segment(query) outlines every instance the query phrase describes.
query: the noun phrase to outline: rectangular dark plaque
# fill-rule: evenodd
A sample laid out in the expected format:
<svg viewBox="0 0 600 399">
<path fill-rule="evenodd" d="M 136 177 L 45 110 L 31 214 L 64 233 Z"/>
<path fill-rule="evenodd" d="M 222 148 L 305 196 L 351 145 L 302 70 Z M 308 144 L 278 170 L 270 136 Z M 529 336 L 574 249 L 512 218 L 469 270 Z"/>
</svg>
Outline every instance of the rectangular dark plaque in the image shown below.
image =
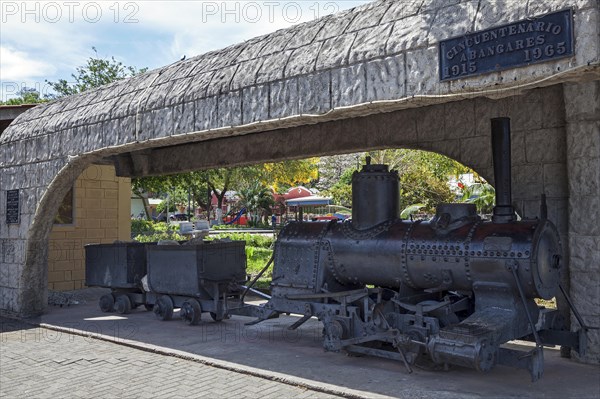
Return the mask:
<svg viewBox="0 0 600 399">
<path fill-rule="evenodd" d="M 6 215 L 6 224 L 16 224 L 20 223 L 19 200 L 19 189 L 13 190 L 7 190 Z"/>
<path fill-rule="evenodd" d="M 574 52 L 573 37 L 573 22 L 572 9 L 552 13 L 453 38 L 440 42 L 439 47 L 439 63 L 440 81 L 451 80 L 523 66 L 571 56 Z"/>
</svg>

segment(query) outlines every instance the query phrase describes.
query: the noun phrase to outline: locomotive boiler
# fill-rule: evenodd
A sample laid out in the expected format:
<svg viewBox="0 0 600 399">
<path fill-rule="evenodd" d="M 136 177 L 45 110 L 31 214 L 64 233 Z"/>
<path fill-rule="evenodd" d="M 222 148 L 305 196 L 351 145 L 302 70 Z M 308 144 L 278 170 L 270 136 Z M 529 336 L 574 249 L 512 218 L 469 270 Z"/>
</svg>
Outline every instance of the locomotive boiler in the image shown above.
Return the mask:
<svg viewBox="0 0 600 399">
<path fill-rule="evenodd" d="M 543 195 L 539 219 L 517 220 L 511 201 L 510 126 L 508 117 L 491 120 L 496 202 L 491 221 L 482 221 L 473 204 L 441 204 L 431 221 L 404 221 L 399 218 L 399 180 L 396 172 L 388 170 L 387 166 L 366 164 L 352 179 L 353 200 L 352 219 L 344 222 L 292 222 L 281 231 L 275 245 L 271 300 L 251 313 L 258 316 L 257 322 L 285 313 L 304 315 L 289 328 L 293 330 L 313 316 L 323 323 L 324 346 L 326 350 L 378 356 L 403 362 L 409 371 L 414 364 L 432 367 L 458 365 L 488 371 L 498 363 L 529 370 L 534 381 L 543 375 L 543 345 L 565 345 L 581 353 L 585 350 L 585 326 L 579 331 L 570 333 L 557 311 L 537 306 L 534 298 L 551 299 L 559 293 L 560 275 L 564 261 L 558 229 L 547 219 Z M 517 350 L 502 345 L 515 338 L 536 342 L 531 350 Z"/>
</svg>

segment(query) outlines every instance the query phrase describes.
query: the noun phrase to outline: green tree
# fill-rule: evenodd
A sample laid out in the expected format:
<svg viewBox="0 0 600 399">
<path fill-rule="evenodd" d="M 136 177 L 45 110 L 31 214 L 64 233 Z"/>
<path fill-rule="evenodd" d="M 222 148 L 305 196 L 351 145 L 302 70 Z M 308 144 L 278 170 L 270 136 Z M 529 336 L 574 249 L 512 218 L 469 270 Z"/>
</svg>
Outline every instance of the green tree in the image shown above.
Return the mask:
<svg viewBox="0 0 600 399">
<path fill-rule="evenodd" d="M 264 185 L 272 188 L 274 192 L 278 192 L 285 191 L 290 188 L 299 185 L 310 183 L 318 178 L 318 168 L 319 158 L 310 158 L 301 160 L 290 160 L 274 163 L 266 163 L 262 165 L 250 167 L 248 168 L 258 168 L 257 173 Z"/>
<path fill-rule="evenodd" d="M 126 66 L 121 62 L 116 60 L 114 56 L 108 59 L 99 57 L 96 48 L 92 47 L 95 55 L 89 58 L 84 66 L 76 67 L 76 73 L 70 75 L 74 80 L 73 84 L 64 79 L 60 79 L 56 82 L 46 81 L 56 93 L 55 98 L 79 93 L 94 88 L 147 71 L 147 68 L 138 69 L 132 66 Z"/>
<path fill-rule="evenodd" d="M 272 192 L 270 189 L 264 186 L 259 182 L 255 182 L 254 184 L 241 190 L 238 192 L 239 198 L 239 204 L 247 209 L 247 214 L 252 226 L 256 226 L 263 217 L 271 213 L 271 210 L 274 203 Z"/>
<path fill-rule="evenodd" d="M 183 193 L 187 193 L 189 188 L 194 203 L 206 209 L 210 206 L 208 192 L 215 195 L 217 202 L 215 217 L 218 224 L 222 224 L 222 207 L 227 193 L 233 191 L 256 190 L 257 183 L 263 189 L 269 192 L 269 196 L 272 198 L 271 190 L 275 187 L 286 187 L 304 183 L 315 179 L 317 174 L 317 158 L 297 161 L 288 161 L 230 168 L 220 168 L 203 171 L 198 171 L 166 176 L 137 178 L 132 181 L 133 192 L 147 201 L 148 194 L 169 193 L 174 198 L 182 198 Z M 180 192 L 179 197 L 175 193 Z"/>
<path fill-rule="evenodd" d="M 490 214 L 492 211 L 495 204 L 495 191 L 494 187 L 487 183 L 483 182 L 477 182 L 469 186 L 464 188 L 463 193 L 462 202 L 475 204 L 479 214 Z"/>
<path fill-rule="evenodd" d="M 354 170 L 360 170 L 360 161 L 364 158 L 362 153 L 354 153 L 352 154 L 344 154 L 331 156 L 321 157 L 318 166 L 318 181 L 315 186 L 322 191 L 328 190 L 338 183 L 342 177 L 349 169 Z"/>
<path fill-rule="evenodd" d="M 209 187 L 208 181 L 209 177 L 208 171 L 194 171 L 196 172 L 185 173 L 163 176 L 156 176 L 137 178 L 132 179 L 132 192 L 142 198 L 146 212 L 146 219 L 150 218 L 149 212 L 148 199 L 149 196 L 157 196 L 159 197 L 169 195 L 172 200 L 173 206 L 180 205 L 187 205 L 187 197 L 189 193 L 193 207 L 197 205 L 207 210 L 210 203 L 210 198 L 208 193 Z M 170 205 L 171 211 L 174 211 Z"/>
<path fill-rule="evenodd" d="M 335 204 L 337 204 L 348 207 L 352 207 L 352 175 L 356 170 L 353 166 L 344 171 L 337 182 L 333 186 L 328 189 L 323 191 L 323 195 L 331 197 Z"/>
<path fill-rule="evenodd" d="M 446 179 L 452 175 L 456 176 L 460 174 L 470 172 L 469 168 L 450 158 L 437 153 L 419 150 L 401 149 L 385 149 L 387 150 L 372 151 L 365 154 L 365 157 L 369 155 L 372 159 L 372 163 L 381 164 L 387 164 L 390 170 L 397 170 L 400 176 L 412 170 L 416 164 L 421 165 L 430 171 L 431 175 L 439 179 Z"/>
<path fill-rule="evenodd" d="M 372 156 L 372 163 L 383 163 L 398 171 L 400 180 L 400 210 L 415 204 L 423 205 L 423 210 L 430 213 L 434 211 L 437 204 L 444 202 L 454 202 L 454 196 L 448 184 L 448 177 L 470 172 L 470 169 L 452 159 L 440 154 L 420 150 L 398 149 L 389 149 L 385 150 L 368 152 L 365 156 Z"/>
<path fill-rule="evenodd" d="M 33 88 L 24 87 L 17 93 L 19 97 L 12 98 L 4 102 L 0 102 L 0 104 L 5 105 L 12 105 L 31 104 L 35 104 L 44 102 L 49 101 L 41 97 L 39 91 Z"/>
<path fill-rule="evenodd" d="M 457 162 L 440 154 L 418 150 L 400 149 L 387 149 L 360 154 L 361 164 L 365 164 L 365 157 L 370 156 L 372 164 L 387 164 L 390 170 L 397 170 L 400 181 L 400 210 L 419 203 L 425 211 L 432 212 L 437 204 L 441 202 L 450 202 L 454 200 L 454 195 L 450 189 L 448 183 L 449 176 L 470 172 L 468 168 Z M 324 191 L 326 195 L 331 196 L 336 204 L 351 206 L 351 182 L 352 174 L 357 167 L 349 162 L 347 167 L 334 184 Z M 352 159 L 359 154 L 352 154 L 345 157 Z"/>
<path fill-rule="evenodd" d="M 433 171 L 423 164 L 414 164 L 400 176 L 400 209 L 404 209 L 414 204 L 424 204 L 423 208 L 426 212 L 430 213 L 434 212 L 436 205 L 440 203 L 449 202 L 453 202 L 455 196 L 450 189 L 448 183 L 448 178 L 443 179 L 435 175 Z"/>
</svg>

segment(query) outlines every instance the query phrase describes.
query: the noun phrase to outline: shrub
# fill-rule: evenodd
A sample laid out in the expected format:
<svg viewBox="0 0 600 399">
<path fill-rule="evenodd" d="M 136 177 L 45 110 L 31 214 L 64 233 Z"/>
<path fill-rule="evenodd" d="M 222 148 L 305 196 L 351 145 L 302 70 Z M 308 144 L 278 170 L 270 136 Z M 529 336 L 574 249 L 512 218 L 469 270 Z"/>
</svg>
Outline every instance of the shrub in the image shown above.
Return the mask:
<svg viewBox="0 0 600 399">
<path fill-rule="evenodd" d="M 132 236 L 136 236 L 140 234 L 150 233 L 154 232 L 154 223 L 151 221 L 139 219 L 132 219 L 131 222 L 131 232 Z"/>
<path fill-rule="evenodd" d="M 145 220 L 141 220 L 133 219 L 131 222 L 131 237 L 136 237 L 142 235 L 151 235 L 159 233 L 164 233 L 173 232 L 179 228 L 175 225 L 170 225 L 164 222 L 154 222 Z"/>
<path fill-rule="evenodd" d="M 155 242 L 162 240 L 169 240 L 184 241 L 188 239 L 183 236 L 173 232 L 168 231 L 166 232 L 158 232 L 150 234 L 143 234 L 137 235 L 133 240 L 144 243 Z"/>
<path fill-rule="evenodd" d="M 268 249 L 272 247 L 274 241 L 272 236 L 268 236 L 255 234 L 245 233 L 221 233 L 209 236 L 208 238 L 209 240 L 229 238 L 229 239 L 239 241 L 246 241 L 246 247 L 256 247 L 261 248 Z"/>
<path fill-rule="evenodd" d="M 217 230 L 223 230 L 236 229 L 245 228 L 244 226 L 240 226 L 235 224 L 226 225 L 228 224 L 222 224 L 220 225 L 215 225 L 211 226 L 212 229 Z"/>
</svg>

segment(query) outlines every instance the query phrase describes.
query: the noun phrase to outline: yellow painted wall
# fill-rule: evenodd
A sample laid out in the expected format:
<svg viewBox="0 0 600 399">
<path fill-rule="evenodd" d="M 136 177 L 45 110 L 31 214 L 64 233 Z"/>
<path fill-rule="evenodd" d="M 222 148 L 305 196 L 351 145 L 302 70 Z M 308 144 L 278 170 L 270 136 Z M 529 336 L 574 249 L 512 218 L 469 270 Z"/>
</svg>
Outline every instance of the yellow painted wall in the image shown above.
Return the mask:
<svg viewBox="0 0 600 399">
<path fill-rule="evenodd" d="M 131 232 L 130 212 L 131 182 L 129 178 L 116 177 L 114 167 L 103 165 L 92 165 L 83 172 L 76 181 L 74 187 L 75 207 L 73 225 L 54 225 L 49 241 L 48 274 L 48 289 L 62 291 L 83 288 L 85 281 L 85 263 L 84 245 L 91 243 L 110 243 L 116 240 L 122 240 L 129 241 Z"/>
</svg>

